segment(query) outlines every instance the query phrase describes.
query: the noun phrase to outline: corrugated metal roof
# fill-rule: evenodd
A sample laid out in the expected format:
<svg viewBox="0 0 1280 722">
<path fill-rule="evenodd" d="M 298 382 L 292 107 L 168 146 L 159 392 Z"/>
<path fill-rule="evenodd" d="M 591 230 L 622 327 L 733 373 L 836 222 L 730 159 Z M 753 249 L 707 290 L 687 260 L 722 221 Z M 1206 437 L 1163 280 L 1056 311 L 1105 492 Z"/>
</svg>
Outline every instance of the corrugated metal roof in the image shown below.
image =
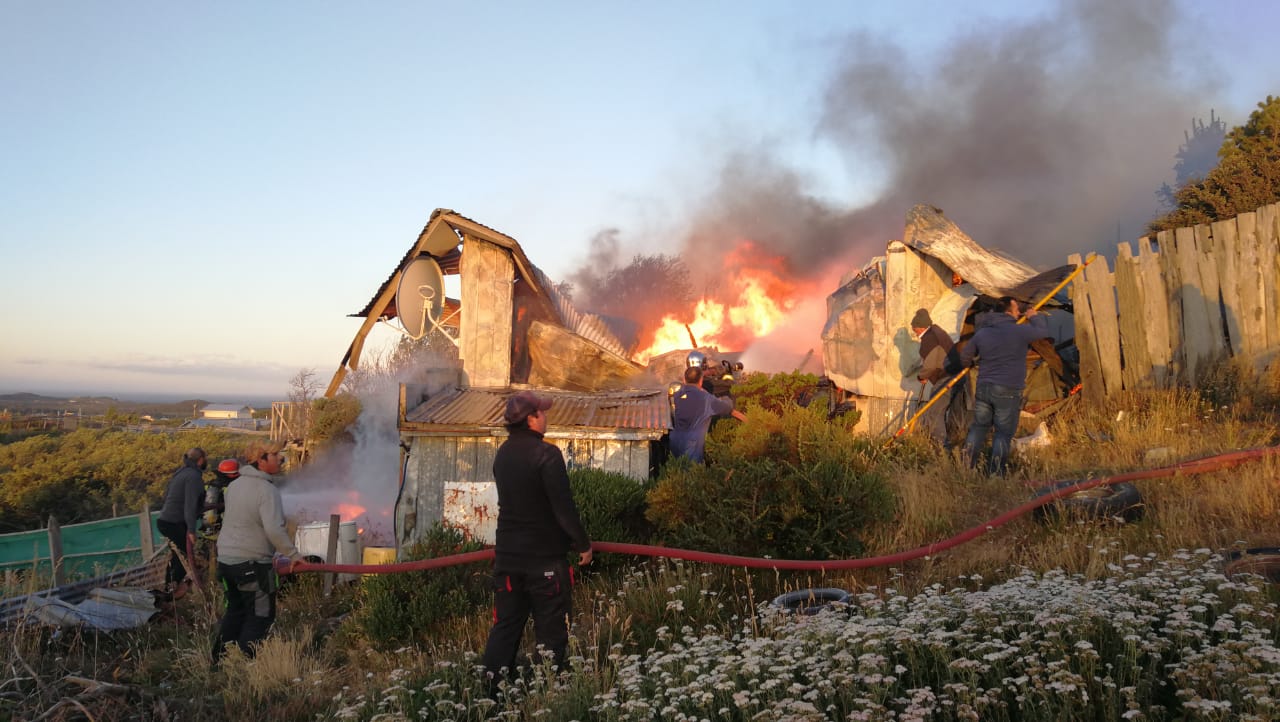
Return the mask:
<svg viewBox="0 0 1280 722">
<path fill-rule="evenodd" d="M 670 428 L 670 413 L 665 389 L 589 393 L 539 389 L 536 393 L 554 400 L 548 415 L 548 427 L 577 427 L 603 429 L 629 429 L 666 430 Z M 502 415 L 507 398 L 520 390 L 503 388 L 469 388 L 444 390 L 406 413 L 406 422 L 447 426 L 475 426 L 494 427 L 504 425 Z"/>
<path fill-rule="evenodd" d="M 630 359 L 628 349 L 615 336 L 604 320 L 595 314 L 577 310 L 569 300 L 560 293 L 540 269 L 535 266 L 534 270 L 538 275 L 560 318 L 562 325 L 575 333 L 623 358 Z"/>
</svg>

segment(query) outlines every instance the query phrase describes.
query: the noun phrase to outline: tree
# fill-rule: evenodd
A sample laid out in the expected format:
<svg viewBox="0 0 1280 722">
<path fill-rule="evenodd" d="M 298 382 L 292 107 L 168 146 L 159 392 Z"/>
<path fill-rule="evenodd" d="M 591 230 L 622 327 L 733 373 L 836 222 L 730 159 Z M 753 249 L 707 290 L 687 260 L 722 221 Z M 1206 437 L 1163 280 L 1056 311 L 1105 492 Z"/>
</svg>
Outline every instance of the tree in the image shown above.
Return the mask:
<svg viewBox="0 0 1280 722">
<path fill-rule="evenodd" d="M 1280 97 L 1268 96 L 1251 115 L 1246 123 L 1230 131 L 1218 152 L 1219 163 L 1203 180 L 1189 183 L 1174 192 L 1175 209 L 1151 222 L 1148 229 L 1153 232 L 1231 218 L 1280 200 Z"/>
<path fill-rule="evenodd" d="M 312 418 L 311 408 L 312 402 L 321 387 L 314 368 L 302 368 L 290 380 L 290 390 L 288 396 L 291 403 L 291 411 L 288 415 L 287 422 L 290 427 L 290 432 L 296 438 L 303 439 L 307 438 Z"/>
<path fill-rule="evenodd" d="M 1175 185 L 1163 184 L 1157 195 L 1168 209 L 1177 209 L 1176 190 L 1184 187 L 1190 183 L 1202 180 L 1218 164 L 1218 152 L 1222 145 L 1226 135 L 1226 126 L 1224 121 L 1216 116 L 1211 108 L 1210 121 L 1207 125 L 1202 119 L 1193 118 L 1191 133 L 1184 134 L 1185 140 L 1175 156 L 1176 160 L 1174 167 L 1175 177 Z"/>
<path fill-rule="evenodd" d="M 663 254 L 644 255 L 636 254 L 627 265 L 581 271 L 574 275 L 575 306 L 582 310 L 632 321 L 641 329 L 652 330 L 660 324 L 664 316 L 686 314 L 693 305 L 694 298 L 689 269 L 680 257 Z M 622 333 L 618 338 L 625 345 L 636 342 L 637 338 L 622 338 L 628 334 Z"/>
</svg>

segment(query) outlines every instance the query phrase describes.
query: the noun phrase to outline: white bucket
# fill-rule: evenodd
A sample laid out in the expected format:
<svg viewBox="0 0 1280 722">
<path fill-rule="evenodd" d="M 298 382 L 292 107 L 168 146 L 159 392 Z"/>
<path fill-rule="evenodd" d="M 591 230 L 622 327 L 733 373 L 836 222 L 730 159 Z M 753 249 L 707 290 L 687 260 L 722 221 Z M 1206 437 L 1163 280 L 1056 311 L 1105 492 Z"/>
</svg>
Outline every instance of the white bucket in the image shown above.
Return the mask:
<svg viewBox="0 0 1280 722">
<path fill-rule="evenodd" d="M 297 527 L 294 544 L 303 556 L 314 555 L 323 559 L 327 556 L 330 521 L 301 524 Z M 344 521 L 339 523 L 337 553 L 334 562 L 338 564 L 352 564 L 357 565 L 362 563 L 361 552 L 356 521 Z M 339 574 L 337 580 L 343 582 L 354 581 L 358 575 L 352 574 Z"/>
</svg>

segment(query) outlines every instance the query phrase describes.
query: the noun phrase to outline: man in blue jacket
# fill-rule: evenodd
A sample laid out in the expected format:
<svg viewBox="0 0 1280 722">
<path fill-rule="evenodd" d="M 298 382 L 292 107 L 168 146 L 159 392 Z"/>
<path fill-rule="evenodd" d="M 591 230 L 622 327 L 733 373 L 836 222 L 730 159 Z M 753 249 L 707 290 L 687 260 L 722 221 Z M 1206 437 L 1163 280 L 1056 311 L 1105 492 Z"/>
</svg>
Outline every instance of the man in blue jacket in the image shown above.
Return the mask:
<svg viewBox="0 0 1280 722">
<path fill-rule="evenodd" d="M 684 456 L 697 463 L 703 463 L 705 459 L 705 446 L 706 436 L 714 417 L 732 417 L 742 421 L 746 420 L 745 415 L 735 409 L 733 400 L 730 396 L 716 397 L 702 387 L 704 372 L 700 366 L 689 366 L 684 372 L 684 383 L 672 393 L 672 427 L 669 437 L 669 447 L 673 456 Z"/>
<path fill-rule="evenodd" d="M 973 366 L 976 358 L 979 363 L 974 413 L 965 444 L 965 453 L 971 467 L 976 467 L 979 454 L 994 425 L 991 454 L 987 467 L 988 474 L 1003 474 L 1006 469 L 1012 438 L 1016 432 L 1026 374 L 1026 357 L 1030 344 L 1049 335 L 1045 318 L 1032 309 L 1025 314 L 1026 323 L 1019 325 L 1018 319 L 1023 317 L 1020 301 L 1006 296 L 997 301 L 994 312 L 979 315 L 976 320 L 976 331 L 959 356 L 963 367 Z"/>
</svg>

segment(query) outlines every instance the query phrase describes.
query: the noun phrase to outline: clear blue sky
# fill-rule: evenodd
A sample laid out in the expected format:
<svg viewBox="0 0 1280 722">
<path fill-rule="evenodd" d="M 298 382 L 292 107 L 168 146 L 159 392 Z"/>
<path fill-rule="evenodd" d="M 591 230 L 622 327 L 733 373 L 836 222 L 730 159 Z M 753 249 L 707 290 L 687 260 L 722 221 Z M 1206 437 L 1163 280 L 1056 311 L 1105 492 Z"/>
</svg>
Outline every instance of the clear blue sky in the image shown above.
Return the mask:
<svg viewBox="0 0 1280 722">
<path fill-rule="evenodd" d="M 557 279 L 584 261 L 588 238 L 607 226 L 656 239 L 689 209 L 683 203 L 719 169 L 716 154 L 726 147 L 762 144 L 814 179 L 813 193 L 847 204 L 871 199 L 879 181 L 873 171 L 849 172 L 849 152 L 816 130 L 821 101 L 852 32 L 889 40 L 922 57 L 963 34 L 1051 10 L 1050 3 L 857 2 L 435 3 L 233 2 L 47 2 L 0 0 L 0 270 L 0 392 L 198 395 L 219 402 L 284 395 L 295 371 L 312 366 L 326 382 L 360 325 L 346 315 L 363 307 L 437 207 L 448 207 L 518 238 L 533 261 Z M 1215 3 L 1213 17 L 1188 4 L 1178 42 L 1224 69 L 1203 100 L 1235 126 L 1258 100 L 1277 90 L 1273 29 L 1280 26 L 1276 3 Z"/>
</svg>

